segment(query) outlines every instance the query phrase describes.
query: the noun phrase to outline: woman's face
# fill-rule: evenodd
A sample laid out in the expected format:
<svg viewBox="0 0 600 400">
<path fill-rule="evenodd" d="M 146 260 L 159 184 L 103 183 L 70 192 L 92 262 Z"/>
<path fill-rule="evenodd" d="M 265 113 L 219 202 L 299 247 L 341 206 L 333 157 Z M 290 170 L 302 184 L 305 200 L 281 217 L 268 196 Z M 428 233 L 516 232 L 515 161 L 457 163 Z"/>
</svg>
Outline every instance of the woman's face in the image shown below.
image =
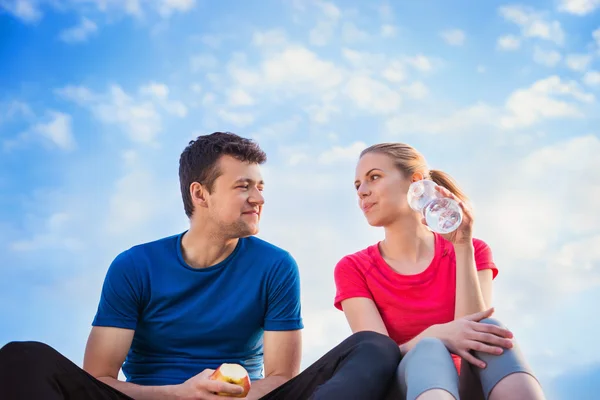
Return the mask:
<svg viewBox="0 0 600 400">
<path fill-rule="evenodd" d="M 359 200 L 359 205 L 370 225 L 375 226 L 386 226 L 398 219 L 415 212 L 408 206 L 407 193 L 412 180 L 406 178 L 394 164 L 392 158 L 384 154 L 376 153 L 368 153 L 361 157 L 356 167 L 355 184 Z"/>
</svg>

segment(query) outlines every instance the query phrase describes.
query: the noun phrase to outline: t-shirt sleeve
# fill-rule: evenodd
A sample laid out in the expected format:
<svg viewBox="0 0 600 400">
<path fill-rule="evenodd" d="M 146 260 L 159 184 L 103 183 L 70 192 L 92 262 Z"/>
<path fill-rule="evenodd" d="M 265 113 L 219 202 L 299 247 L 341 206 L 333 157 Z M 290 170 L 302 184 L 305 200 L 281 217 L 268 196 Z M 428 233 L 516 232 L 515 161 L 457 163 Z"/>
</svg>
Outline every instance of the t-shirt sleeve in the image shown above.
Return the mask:
<svg viewBox="0 0 600 400">
<path fill-rule="evenodd" d="M 138 272 L 133 263 L 130 255 L 127 251 L 118 255 L 111 264 L 105 278 L 102 289 L 99 304 L 96 315 L 92 323 L 93 326 L 101 326 L 122 328 L 135 330 L 137 325 L 140 309 L 140 303 L 142 287 Z"/>
<path fill-rule="evenodd" d="M 343 300 L 355 297 L 361 297 L 373 299 L 372 295 L 367 285 L 364 273 L 360 270 L 354 261 L 347 257 L 343 257 L 337 264 L 334 270 L 334 277 L 336 289 L 336 295 L 334 301 L 334 305 L 338 310 L 343 310 L 341 304 Z"/>
<path fill-rule="evenodd" d="M 493 280 L 498 274 L 498 270 L 493 258 L 492 252 L 490 247 L 484 241 L 477 239 L 473 239 L 475 260 L 477 270 L 491 269 L 493 274 Z"/>
<path fill-rule="evenodd" d="M 291 255 L 286 254 L 286 256 L 276 267 L 267 282 L 267 308 L 264 323 L 264 330 L 269 331 L 282 331 L 303 329 L 303 323 L 301 315 L 301 290 L 299 273 L 297 263 Z"/>
</svg>

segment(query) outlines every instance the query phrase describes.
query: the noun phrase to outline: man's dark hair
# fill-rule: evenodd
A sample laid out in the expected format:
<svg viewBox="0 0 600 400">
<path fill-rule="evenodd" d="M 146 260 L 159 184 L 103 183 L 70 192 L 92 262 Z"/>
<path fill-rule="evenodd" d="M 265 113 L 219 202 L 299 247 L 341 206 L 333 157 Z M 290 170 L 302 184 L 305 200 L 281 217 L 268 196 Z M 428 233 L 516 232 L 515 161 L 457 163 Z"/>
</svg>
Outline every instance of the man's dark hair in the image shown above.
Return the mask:
<svg viewBox="0 0 600 400">
<path fill-rule="evenodd" d="M 191 184 L 196 181 L 206 187 L 208 191 L 212 192 L 215 180 L 221 175 L 217 163 L 221 156 L 228 155 L 244 162 L 263 164 L 267 159 L 265 152 L 253 141 L 229 132 L 214 132 L 214 133 L 200 136 L 195 140 L 191 140 L 180 156 L 179 169 L 180 186 L 186 215 L 191 218 L 194 208 L 189 190 Z"/>
</svg>

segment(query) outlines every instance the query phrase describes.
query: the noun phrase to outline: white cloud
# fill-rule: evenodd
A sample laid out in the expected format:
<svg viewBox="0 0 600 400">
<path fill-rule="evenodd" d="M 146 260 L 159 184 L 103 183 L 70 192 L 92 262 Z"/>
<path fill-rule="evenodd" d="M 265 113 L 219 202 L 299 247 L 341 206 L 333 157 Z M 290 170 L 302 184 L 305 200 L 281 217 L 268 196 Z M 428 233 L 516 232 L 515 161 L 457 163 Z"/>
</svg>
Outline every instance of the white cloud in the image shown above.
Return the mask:
<svg viewBox="0 0 600 400">
<path fill-rule="evenodd" d="M 218 61 L 216 57 L 211 54 L 198 54 L 190 57 L 190 64 L 192 72 L 198 72 L 202 71 L 211 70 L 218 66 Z"/>
<path fill-rule="evenodd" d="M 401 88 L 400 90 L 411 98 L 419 100 L 426 98 L 429 94 L 429 90 L 426 85 L 421 82 L 417 81 L 410 84 Z"/>
<path fill-rule="evenodd" d="M 497 45 L 500 49 L 508 51 L 515 50 L 520 48 L 520 40 L 517 36 L 511 35 L 504 35 L 506 36 L 499 37 L 497 43 Z"/>
<path fill-rule="evenodd" d="M 581 16 L 591 13 L 597 9 L 600 5 L 600 0 L 560 0 L 559 6 L 559 10 L 565 12 Z"/>
<path fill-rule="evenodd" d="M 487 130 L 496 125 L 498 111 L 492 107 L 484 103 L 477 103 L 475 104 L 458 110 L 447 115 L 436 115 L 433 113 L 423 113 L 401 114 L 388 119 L 385 125 L 388 136 L 393 137 L 407 135 L 424 134 L 430 134 L 434 135 L 447 134 L 463 135 L 480 129 Z"/>
<path fill-rule="evenodd" d="M 358 28 L 354 23 L 350 22 L 345 22 L 342 26 L 342 39 L 347 43 L 359 43 L 367 41 L 369 38 L 369 34 L 365 31 Z"/>
<path fill-rule="evenodd" d="M 557 76 L 553 76 L 537 81 L 528 88 L 517 90 L 510 95 L 506 103 L 506 108 L 509 114 L 501 118 L 501 123 L 504 128 L 510 129 L 529 126 L 543 119 L 552 118 L 579 118 L 584 116 L 583 112 L 579 109 L 576 103 L 566 101 L 559 98 L 561 96 L 571 97 L 575 100 L 581 103 L 590 103 L 595 100 L 594 96 L 581 90 L 578 84 L 574 81 L 564 82 Z"/>
<path fill-rule="evenodd" d="M 290 46 L 280 52 L 274 54 L 263 61 L 260 70 L 260 74 L 256 75 L 251 72 L 246 74 L 246 78 L 251 76 L 256 79 L 252 84 L 264 84 L 271 87 L 277 87 L 281 89 L 301 92 L 327 89 L 339 85 L 342 80 L 342 72 L 331 62 L 320 59 L 316 54 L 305 48 L 300 46 Z"/>
<path fill-rule="evenodd" d="M 228 91 L 228 101 L 230 106 L 249 106 L 255 104 L 254 98 L 247 93 L 244 89 L 240 88 L 236 88 Z"/>
<path fill-rule="evenodd" d="M 344 92 L 354 103 L 357 107 L 368 111 L 375 114 L 387 114 L 398 110 L 401 105 L 402 101 L 400 94 L 381 82 L 373 79 L 367 76 L 357 76 L 351 77 L 345 86 Z"/>
<path fill-rule="evenodd" d="M 588 71 L 584 76 L 583 80 L 586 85 L 591 86 L 600 86 L 600 71 Z"/>
<path fill-rule="evenodd" d="M 72 131 L 72 119 L 70 115 L 64 113 L 53 111 L 49 111 L 49 121 L 37 124 L 32 127 L 32 132 L 45 138 L 61 149 L 67 151 L 75 149 L 75 142 Z"/>
<path fill-rule="evenodd" d="M 287 41 L 286 32 L 280 29 L 273 29 L 275 30 L 263 31 L 254 32 L 252 40 L 253 45 L 260 47 L 266 47 L 279 46 L 285 44 Z"/>
<path fill-rule="evenodd" d="M 536 46 L 534 50 L 533 60 L 537 63 L 549 67 L 553 67 L 557 65 L 561 61 L 562 57 L 559 52 L 554 50 L 550 50 L 546 51 L 537 46 Z"/>
<path fill-rule="evenodd" d="M 147 144 L 156 144 L 157 135 L 162 131 L 162 116 L 158 108 L 162 108 L 167 113 L 181 118 L 187 114 L 187 107 L 178 101 L 172 101 L 168 99 L 169 91 L 167 85 L 152 82 L 139 88 L 140 98 L 136 99 L 123 90 L 119 85 L 111 85 L 107 93 L 95 93 L 86 87 L 80 86 L 68 86 L 57 90 L 57 94 L 82 106 L 88 108 L 97 119 L 106 124 L 119 126 L 122 130 L 133 142 Z"/>
<path fill-rule="evenodd" d="M 327 92 L 322 95 L 320 100 L 317 104 L 313 104 L 307 107 L 306 111 L 309 115 L 310 120 L 316 123 L 323 124 L 328 123 L 334 114 L 338 114 L 341 110 L 340 106 L 336 103 L 339 101 L 339 96 L 334 92 Z"/>
<path fill-rule="evenodd" d="M 364 142 L 359 141 L 353 143 L 347 147 L 335 146 L 328 150 L 323 152 L 319 155 L 317 160 L 320 164 L 329 165 L 338 163 L 349 162 L 356 162 L 359 156 L 361 151 L 367 147 Z"/>
<path fill-rule="evenodd" d="M 572 70 L 580 72 L 584 72 L 590 64 L 592 60 L 592 56 L 588 54 L 570 54 L 566 56 L 565 62 L 567 66 Z"/>
<path fill-rule="evenodd" d="M 75 43 L 84 42 L 88 40 L 90 36 L 97 32 L 98 29 L 96 23 L 92 21 L 87 18 L 83 17 L 78 25 L 68 29 L 64 30 L 59 34 L 59 38 L 63 41 L 67 43 Z"/>
<path fill-rule="evenodd" d="M 38 21 L 42 18 L 42 12 L 37 6 L 36 2 L 31 0 L 0 0 L 0 8 L 13 15 L 17 18 L 27 23 L 34 23 Z"/>
<path fill-rule="evenodd" d="M 195 0 L 160 0 L 158 6 L 158 10 L 160 15 L 164 17 L 168 17 L 175 12 L 180 12 L 182 13 L 187 12 L 194 8 L 195 4 Z"/>
<path fill-rule="evenodd" d="M 516 24 L 521 28 L 521 32 L 524 37 L 536 38 L 553 42 L 559 45 L 563 45 L 565 38 L 565 34 L 559 21 L 547 21 L 542 13 L 539 13 L 529 7 L 514 5 L 516 6 L 504 6 L 499 9 L 501 16 L 507 20 Z"/>
<path fill-rule="evenodd" d="M 389 81 L 395 83 L 404 81 L 406 78 L 405 65 L 399 61 L 395 60 L 388 64 L 382 72 L 382 76 Z"/>
<path fill-rule="evenodd" d="M 219 110 L 218 115 L 222 121 L 226 122 L 233 125 L 237 127 L 245 127 L 252 124 L 254 122 L 255 118 L 253 114 L 248 112 L 236 112 L 224 110 Z"/>
<path fill-rule="evenodd" d="M 309 31 L 309 43 L 315 46 L 325 46 L 331 41 L 334 36 L 341 16 L 341 12 L 335 4 L 329 2 L 319 1 L 315 3 L 318 9 L 316 11 L 318 16 L 316 26 Z"/>
<path fill-rule="evenodd" d="M 72 215 L 64 211 L 57 211 L 44 220 L 39 223 L 36 223 L 37 227 L 36 232 L 31 238 L 18 240 L 14 241 L 9 244 L 9 248 L 13 251 L 18 252 L 30 252 L 53 249 L 66 250 L 70 251 L 82 248 L 83 241 L 73 236 L 73 232 L 69 228 L 68 224 L 72 219 Z"/>
<path fill-rule="evenodd" d="M 33 112 L 28 104 L 24 102 L 16 100 L 11 101 L 6 103 L 0 103 L 0 125 L 5 122 L 12 120 L 19 117 L 31 117 L 34 115 Z"/>
<path fill-rule="evenodd" d="M 415 56 L 407 58 L 406 62 L 414 68 L 420 71 L 425 72 L 429 72 L 433 70 L 433 64 L 431 59 L 423 55 L 419 54 Z"/>
<path fill-rule="evenodd" d="M 599 28 L 594 31 L 593 30 L 592 36 L 594 39 L 596 43 L 596 45 L 599 49 L 600 51 L 600 28 Z"/>
<path fill-rule="evenodd" d="M 381 26 L 380 33 L 382 37 L 387 38 L 395 37 L 397 33 L 397 29 L 398 30 L 396 26 L 391 24 L 385 24 Z"/>
<path fill-rule="evenodd" d="M 452 46 L 462 46 L 466 39 L 466 35 L 463 30 L 457 29 L 444 30 L 441 34 L 440 34 L 443 40 L 448 44 Z"/>
</svg>

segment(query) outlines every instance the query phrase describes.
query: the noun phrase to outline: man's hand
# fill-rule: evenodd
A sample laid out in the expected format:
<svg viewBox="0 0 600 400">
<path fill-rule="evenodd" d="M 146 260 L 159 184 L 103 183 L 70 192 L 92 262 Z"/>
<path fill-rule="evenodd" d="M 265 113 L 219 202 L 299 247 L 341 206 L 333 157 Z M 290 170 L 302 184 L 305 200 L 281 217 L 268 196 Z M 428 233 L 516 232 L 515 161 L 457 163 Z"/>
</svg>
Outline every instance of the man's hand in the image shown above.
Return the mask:
<svg viewBox="0 0 600 400">
<path fill-rule="evenodd" d="M 230 398 L 235 398 L 224 395 L 215 395 L 218 393 L 229 394 L 233 396 L 239 395 L 243 392 L 243 388 L 241 386 L 220 381 L 209 379 L 210 375 L 215 371 L 211 369 L 205 369 L 204 371 L 179 385 L 172 386 L 174 398 L 180 400 L 222 400 Z"/>
</svg>

